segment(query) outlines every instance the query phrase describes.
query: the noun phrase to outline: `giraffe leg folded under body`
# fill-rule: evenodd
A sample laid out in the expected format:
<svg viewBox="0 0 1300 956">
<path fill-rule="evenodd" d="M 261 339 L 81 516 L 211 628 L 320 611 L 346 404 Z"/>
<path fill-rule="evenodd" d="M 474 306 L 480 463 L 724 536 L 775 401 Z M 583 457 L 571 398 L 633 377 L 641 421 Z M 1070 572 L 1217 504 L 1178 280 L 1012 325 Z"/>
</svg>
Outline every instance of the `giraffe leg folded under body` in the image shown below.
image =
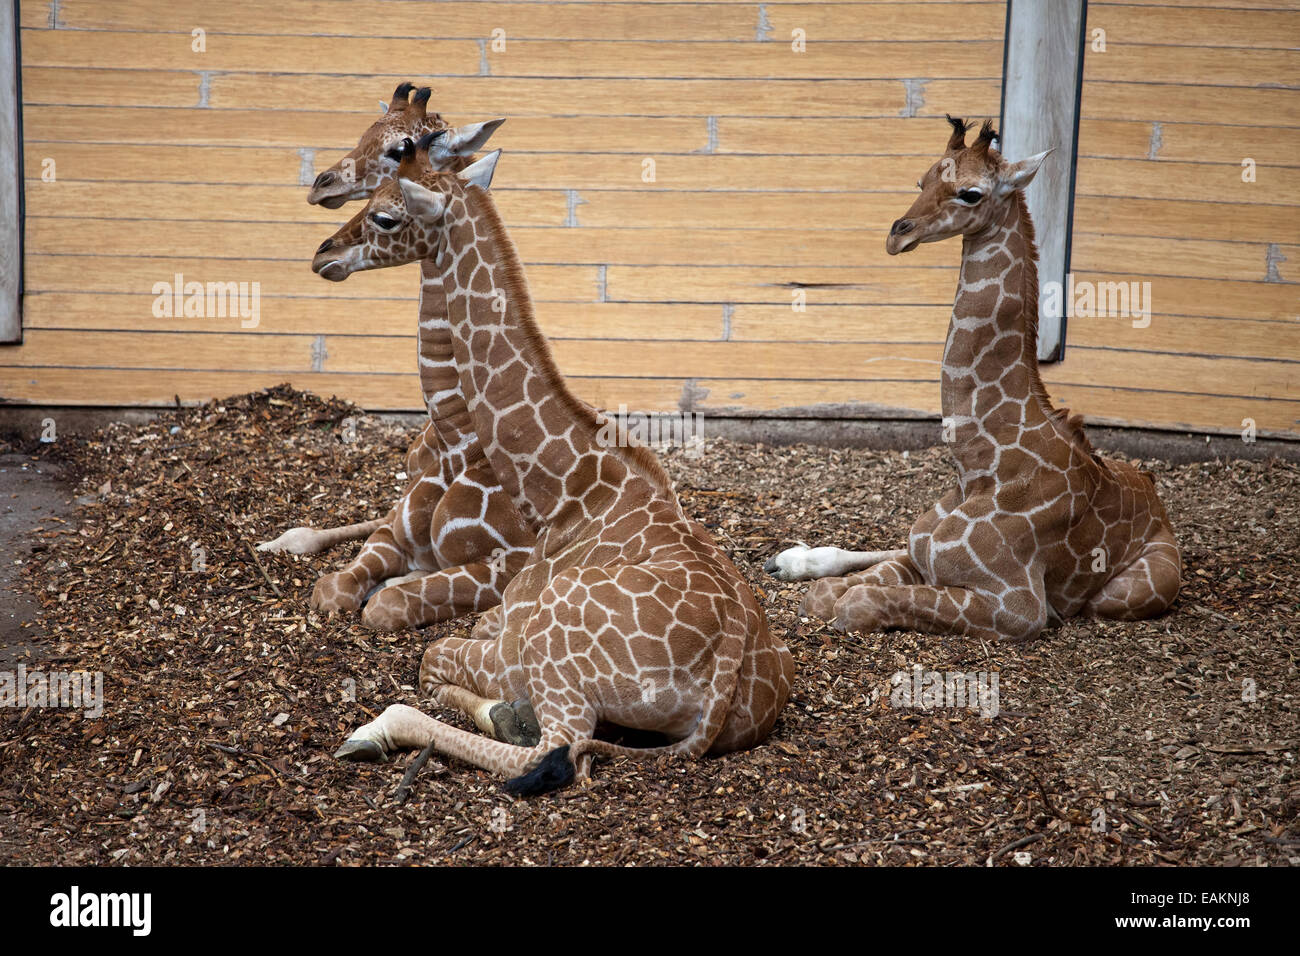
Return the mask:
<svg viewBox="0 0 1300 956">
<path fill-rule="evenodd" d="M 355 559 L 344 569 L 324 575 L 316 581 L 311 599 L 311 606 L 317 610 L 326 613 L 337 611 L 350 612 L 357 610 L 377 583 L 406 572 L 408 559 L 404 552 L 398 547 L 390 526 L 386 524 L 372 533 Z"/>
<path fill-rule="evenodd" d="M 911 585 L 923 583 L 923 579 L 906 554 L 902 556 L 881 562 L 864 571 L 842 577 L 820 579 L 812 582 L 799 610 L 802 615 L 815 617 L 828 621 L 833 619 L 837 601 L 851 588 L 861 585 Z"/>
<path fill-rule="evenodd" d="M 1012 589 L 1000 596 L 962 587 L 921 585 L 895 586 L 864 584 L 850 588 L 839 598 L 834 607 L 834 627 L 845 632 L 866 632 L 902 629 L 937 634 L 958 634 L 989 640 L 1019 641 L 1034 637 L 1043 629 L 1047 615 L 1047 603 L 1028 587 Z"/>
<path fill-rule="evenodd" d="M 377 630 L 394 630 L 411 627 L 423 627 L 468 613 L 487 610 L 500 604 L 503 573 L 499 567 L 485 562 L 419 574 L 406 575 L 396 583 L 386 585 L 375 592 L 366 603 L 362 616 L 362 624 Z"/>
<path fill-rule="evenodd" d="M 1141 620 L 1159 615 L 1171 606 L 1180 588 L 1181 578 L 1181 559 L 1177 545 L 1171 536 L 1150 541 L 1136 560 L 1120 570 L 1088 601 L 1085 612 L 1095 616 L 1124 620 Z"/>
<path fill-rule="evenodd" d="M 267 552 L 286 552 L 301 555 L 309 555 L 318 553 L 340 543 L 364 538 L 371 534 L 385 523 L 386 519 L 376 519 L 366 522 L 332 528 L 320 529 L 302 526 L 289 529 L 275 539 L 257 544 L 257 550 Z"/>
</svg>

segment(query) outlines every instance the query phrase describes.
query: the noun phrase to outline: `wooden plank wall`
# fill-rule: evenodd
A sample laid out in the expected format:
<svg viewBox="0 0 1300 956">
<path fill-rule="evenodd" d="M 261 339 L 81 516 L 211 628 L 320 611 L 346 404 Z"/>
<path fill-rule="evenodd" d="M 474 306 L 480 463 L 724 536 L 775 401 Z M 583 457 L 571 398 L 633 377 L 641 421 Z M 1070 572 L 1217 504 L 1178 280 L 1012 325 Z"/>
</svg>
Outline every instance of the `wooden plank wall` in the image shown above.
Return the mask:
<svg viewBox="0 0 1300 956">
<path fill-rule="evenodd" d="M 1095 416 L 1120 421 L 1241 431 L 1247 418 L 1260 430 L 1300 436 L 1300 92 L 1300 5 L 1286 0 L 1207 0 L 1174 4 L 1150 2 L 1107 3 L 1090 0 L 1087 11 L 1089 47 L 1085 54 L 1072 265 L 1077 281 L 1151 283 L 1151 325 L 1136 329 L 1129 317 L 1069 319 L 1065 361 L 1044 374 L 1054 398 Z M 1243 182 L 1242 160 L 1255 160 L 1255 182 Z M 1092 48 L 1098 30 L 1104 30 L 1105 52 Z"/>
<path fill-rule="evenodd" d="M 65 0 L 21 5 L 27 215 L 25 344 L 0 349 L 0 400 L 54 404 L 152 405 L 202 399 L 285 382 L 380 409 L 419 408 L 414 347 L 416 269 L 383 270 L 331 285 L 309 273 L 311 252 L 355 207 L 332 212 L 307 206 L 305 184 L 350 147 L 400 80 L 432 82 L 436 107 L 455 121 L 509 116 L 493 143 L 506 148 L 494 189 L 527 265 L 540 317 L 577 392 L 602 407 L 767 411 L 802 407 L 811 414 L 938 411 L 937 367 L 960 254 L 956 242 L 929 246 L 898 260 L 884 255 L 884 230 L 910 204 L 915 180 L 943 147 L 943 115 L 998 115 L 1004 3 L 555 3 L 286 0 L 272 4 L 186 0 Z M 1102 330 L 1070 325 L 1068 361 L 1048 377 L 1075 407 L 1097 418 L 1227 429 L 1250 410 L 1265 430 L 1297 431 L 1292 366 L 1242 355 L 1237 328 L 1279 333 L 1296 289 L 1251 275 L 1260 231 L 1229 214 L 1209 219 L 1228 234 L 1192 240 L 1178 234 L 1184 192 L 1241 206 L 1228 184 L 1206 185 L 1196 143 L 1216 142 L 1213 124 L 1254 109 L 1275 128 L 1240 128 L 1271 180 L 1248 212 L 1284 250 L 1296 243 L 1294 209 L 1294 93 L 1264 84 L 1294 81 L 1293 51 L 1253 47 L 1283 36 L 1289 20 L 1256 30 L 1216 28 L 1219 48 L 1185 58 L 1194 27 L 1149 26 L 1136 56 L 1113 34 L 1105 64 L 1088 66 L 1075 258 L 1091 272 L 1131 270 L 1135 255 L 1170 263 L 1176 277 L 1152 276 L 1161 313 L 1147 332 L 1157 349 L 1117 348 Z M 155 318 L 151 288 L 179 272 L 188 280 L 261 283 L 260 325 L 244 330 L 238 318 Z M 1189 108 L 1213 101 L 1187 81 L 1237 84 L 1242 99 L 1188 125 L 1186 141 L 1165 123 L 1165 153 L 1146 160 L 1145 85 L 1121 82 L 1150 68 L 1165 71 L 1150 112 L 1167 110 L 1175 89 Z M 1185 385 L 1211 366 L 1236 383 L 1265 363 L 1264 390 L 1210 406 Z M 1179 278 L 1210 263 L 1222 263 L 1214 278 Z M 656 182 L 641 181 L 644 158 L 656 160 Z M 803 287 L 808 310 L 791 310 L 794 287 Z M 794 29 L 806 31 L 806 52 L 791 50 Z M 505 30 L 506 50 L 491 49 L 493 29 Z M 192 51 L 194 29 L 205 30 L 206 51 Z M 1108 177 L 1129 185 L 1117 196 L 1101 185 Z M 1137 404 L 1134 382 L 1153 386 Z M 1152 240 L 1152 222 L 1172 225 Z"/>
</svg>

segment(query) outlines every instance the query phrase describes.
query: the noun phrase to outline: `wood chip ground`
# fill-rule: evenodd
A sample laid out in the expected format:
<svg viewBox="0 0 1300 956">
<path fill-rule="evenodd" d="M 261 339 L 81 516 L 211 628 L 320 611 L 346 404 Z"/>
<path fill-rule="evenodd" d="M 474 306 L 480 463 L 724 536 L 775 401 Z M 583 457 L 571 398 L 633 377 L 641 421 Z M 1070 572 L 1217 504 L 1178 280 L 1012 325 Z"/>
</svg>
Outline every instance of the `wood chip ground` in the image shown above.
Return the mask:
<svg viewBox="0 0 1300 956">
<path fill-rule="evenodd" d="M 1185 552 L 1185 587 L 1172 614 L 1139 624 L 1076 619 L 1026 645 L 1000 646 L 907 633 L 843 636 L 796 613 L 803 588 L 764 575 L 763 560 L 795 540 L 867 548 L 899 546 L 913 520 L 954 478 L 942 447 L 914 454 L 710 442 L 696 458 L 677 450 L 663 455 L 687 511 L 709 527 L 749 579 L 797 661 L 794 695 L 769 741 L 749 752 L 695 761 L 598 760 L 592 783 L 530 801 L 511 800 L 489 774 L 435 755 L 400 805 L 394 796 L 414 752 L 382 765 L 339 764 L 330 754 L 352 729 L 392 703 L 423 704 L 414 682 L 426 642 L 469 632 L 468 619 L 418 632 L 372 633 L 350 618 L 323 619 L 307 608 L 313 580 L 355 553 L 355 543 L 317 556 L 255 555 L 250 546 L 296 524 L 333 525 L 380 516 L 403 486 L 402 461 L 410 432 L 346 404 L 278 388 L 46 445 L 15 437 L 0 449 L 60 461 L 85 499 L 70 518 L 44 521 L 19 581 L 41 604 L 40 616 L 24 635 L 25 667 L 104 672 L 103 716 L 51 708 L 0 709 L 0 864 L 806 864 L 983 865 L 1283 864 L 1300 862 L 1300 782 L 1297 778 L 1296 655 L 1300 597 L 1300 469 L 1294 463 L 1232 460 L 1179 466 L 1150 461 Z M 889 706 L 890 676 L 918 665 L 927 671 L 999 672 L 1000 714 L 991 720 L 964 708 L 899 709 Z"/>
</svg>

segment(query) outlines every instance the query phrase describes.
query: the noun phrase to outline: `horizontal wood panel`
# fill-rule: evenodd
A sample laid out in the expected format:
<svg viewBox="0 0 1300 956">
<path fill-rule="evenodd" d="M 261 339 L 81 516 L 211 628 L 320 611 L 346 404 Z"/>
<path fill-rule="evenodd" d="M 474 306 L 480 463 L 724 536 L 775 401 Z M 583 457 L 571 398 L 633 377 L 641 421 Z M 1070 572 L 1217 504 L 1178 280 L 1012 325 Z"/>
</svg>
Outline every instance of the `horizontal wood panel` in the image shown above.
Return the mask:
<svg viewBox="0 0 1300 956">
<path fill-rule="evenodd" d="M 834 230 L 692 229 L 687 243 L 679 230 L 648 228 L 520 228 L 510 231 L 525 264 L 658 265 L 725 266 L 738 261 L 759 266 L 817 266 L 827 261 L 871 268 L 887 268 L 898 261 L 886 253 L 879 230 Z M 143 234 L 131 221 L 33 217 L 27 220 L 26 241 L 31 252 L 85 254 L 127 249 L 132 256 L 214 258 L 238 249 L 286 252 L 300 251 L 304 268 L 310 261 L 310 252 L 336 228 L 329 224 L 157 221 Z M 1108 236 L 1076 232 L 1072 258 L 1075 269 L 1116 273 L 1131 269 L 1133 276 L 1177 275 L 1263 282 L 1269 274 L 1270 245 L 1257 243 Z M 956 269 L 960 248 L 956 243 L 926 244 L 908 254 L 908 266 Z M 1300 246 L 1275 246 L 1272 270 L 1277 281 L 1297 281 L 1293 266 L 1300 267 Z"/>
<path fill-rule="evenodd" d="M 587 115 L 706 116 L 710 115 L 880 117 L 900 116 L 909 103 L 902 79 L 862 80 L 811 80 L 802 78 L 728 79 L 527 78 L 480 76 L 423 80 L 435 87 L 434 107 L 455 119 L 505 112 L 512 116 L 582 114 Z M 276 108 L 287 104 L 332 105 L 351 110 L 368 108 L 404 80 L 420 80 L 420 74 L 365 77 L 309 76 L 252 73 L 217 75 L 210 80 L 210 105 L 215 108 Z M 1000 70 L 995 70 L 987 79 L 929 79 L 923 84 L 928 102 L 916 108 L 917 115 L 942 119 L 944 112 L 992 110 L 1000 100 Z"/>
<path fill-rule="evenodd" d="M 376 111 L 398 83 L 409 80 L 435 86 L 433 106 L 454 121 L 502 113 L 512 117 L 568 115 L 616 115 L 633 112 L 645 116 L 765 115 L 770 116 L 898 116 L 906 105 L 906 88 L 901 80 L 855 80 L 753 79 L 699 80 L 514 78 L 477 76 L 428 78 L 417 74 L 350 76 L 244 73 L 206 76 L 209 109 Z M 114 106 L 198 106 L 205 75 L 192 71 L 149 70 L 149 84 L 141 84 L 136 70 L 69 68 L 23 65 L 24 98 L 30 104 Z M 944 111 L 976 112 L 997 107 L 1000 81 L 992 79 L 926 81 L 925 90 L 937 106 L 919 105 L 916 115 L 941 118 Z"/>
<path fill-rule="evenodd" d="M 560 154 L 507 152 L 498 168 L 493 188 L 618 189 L 641 191 L 701 190 L 786 192 L 863 190 L 897 193 L 913 188 L 918 174 L 918 157 L 872 156 L 857 157 L 849 164 L 834 156 L 764 156 L 655 154 L 655 182 L 642 180 L 642 156 L 635 154 Z M 40 170 L 43 158 L 55 159 L 59 180 L 271 185 L 308 185 L 314 176 L 340 158 L 343 152 L 316 155 L 306 176 L 298 149 L 280 148 L 49 143 L 25 141 L 24 154 L 27 170 Z"/>
<path fill-rule="evenodd" d="M 178 395 L 183 402 L 195 403 L 286 383 L 321 395 L 346 397 L 371 410 L 421 410 L 418 381 L 414 375 L 343 375 L 319 373 L 166 372 L 126 370 L 28 369 L 0 366 L 0 400 L 43 405 L 123 405 L 170 406 Z M 1260 400 L 1226 397 L 1207 402 L 1203 396 L 1177 392 L 1050 384 L 1055 402 L 1085 415 L 1094 422 L 1238 433 L 1243 419 L 1252 418 L 1261 434 L 1293 435 L 1300 420 L 1300 400 Z M 692 395 L 706 395 L 697 406 L 707 415 L 710 410 L 740 408 L 759 413 L 779 409 L 854 404 L 877 410 L 912 410 L 938 415 L 938 393 L 931 383 L 887 382 L 856 382 L 851 389 L 829 390 L 815 382 L 726 379 L 688 383 Z M 676 411 L 686 383 L 675 379 L 571 379 L 571 386 L 581 398 L 599 407 Z"/>
<path fill-rule="evenodd" d="M 1172 83 L 1205 87 L 1242 87 L 1276 85 L 1293 85 L 1300 72 L 1300 53 L 1283 49 L 1244 48 L 1239 46 L 1217 48 L 1197 46 L 1193 55 L 1183 46 L 1156 46 L 1123 42 L 1117 35 L 1108 35 L 1106 53 L 1093 53 L 1085 58 L 1084 81 L 1132 81 L 1139 78 L 1145 83 Z M 1202 94 L 1211 97 L 1233 95 L 1231 90 L 1201 89 Z M 1300 13 L 1288 16 L 1298 26 L 1290 33 L 1293 37 L 1300 33 Z M 1089 31 L 1099 28 L 1100 24 L 1090 17 L 1088 24 Z M 1239 14 L 1232 19 L 1243 19 Z"/>
<path fill-rule="evenodd" d="M 395 18 L 392 4 L 372 0 L 349 0 L 345 17 L 317 0 L 286 0 L 249 9 L 232 5 L 223 8 L 198 0 L 136 0 L 129 4 L 106 4 L 98 0 L 60 0 L 60 23 L 73 29 L 152 31 L 167 23 L 204 23 L 210 32 L 297 35 L 402 36 L 421 29 L 446 37 L 487 37 L 498 27 L 510 38 L 721 41 L 756 41 L 761 19 L 752 1 L 675 4 L 670 14 L 658 3 L 479 3 L 405 0 Z M 1001 3 L 956 3 L 875 2 L 862 4 L 766 3 L 768 40 L 788 40 L 792 29 L 800 27 L 813 39 L 858 40 L 886 36 L 895 41 L 921 41 L 937 36 L 1000 41 L 1005 18 Z"/>
<path fill-rule="evenodd" d="M 1116 121 L 1089 119 L 1080 122 L 1080 152 L 1082 156 L 1239 165 L 1242 158 L 1248 156 L 1267 166 L 1300 166 L 1300 129 L 1281 129 L 1270 126 L 1234 126 L 1229 137 L 1221 125 L 1182 122 L 1160 123 L 1158 130 L 1153 122 Z"/>
<path fill-rule="evenodd" d="M 307 204 L 308 187 L 299 186 L 159 185 L 151 183 L 95 183 L 62 179 L 50 184 L 33 177 L 26 181 L 26 211 L 30 217 L 80 218 L 92 210 L 98 219 L 181 221 L 210 221 L 310 223 L 327 232 L 336 229 L 344 212 L 360 210 L 360 203 L 335 211 Z M 563 226 L 568 216 L 568 197 L 563 190 L 527 190 L 493 189 L 494 198 L 505 221 L 524 226 Z M 123 229 L 140 228 L 124 225 Z"/>
<path fill-rule="evenodd" d="M 265 298 L 260 301 L 260 320 L 254 329 L 241 329 L 239 317 L 198 319 L 184 316 L 155 317 L 150 294 L 38 293 L 25 299 L 25 328 L 176 332 L 211 332 L 331 334 L 363 334 L 401 337 L 412 364 L 415 360 L 416 312 L 413 301 L 328 298 Z M 657 339 L 680 341 L 724 338 L 725 315 L 721 305 L 683 304 L 643 304 L 541 301 L 536 304 L 536 315 L 544 333 L 553 338 Z"/>
<path fill-rule="evenodd" d="M 541 329 L 551 338 L 617 339 L 683 341 L 728 339 L 740 342 L 829 342 L 925 344 L 940 355 L 950 314 L 950 306 L 812 306 L 798 312 L 788 306 L 669 303 L 594 303 L 541 301 L 536 310 Z M 172 332 L 237 332 L 250 335 L 287 333 L 392 336 L 401 340 L 396 361 L 414 363 L 415 310 L 411 301 L 325 298 L 262 298 L 260 320 L 255 329 L 241 329 L 239 317 L 217 318 L 157 317 L 152 314 L 153 295 L 143 294 L 41 293 L 28 296 L 25 305 L 26 328 Z M 1074 317 L 1069 322 L 1069 346 L 1256 358 L 1300 358 L 1300 326 L 1293 322 L 1214 318 L 1162 314 L 1156 310 L 1146 328 L 1135 328 L 1131 317 L 1096 318 Z"/>
<path fill-rule="evenodd" d="M 100 142 L 154 144 L 163 139 L 174 145 L 225 145 L 350 150 L 379 114 L 346 112 L 128 108 L 72 106 L 43 106 L 24 109 L 24 137 L 43 142 Z M 670 152 L 687 153 L 706 149 L 709 139 L 708 127 L 702 118 L 605 118 L 529 117 L 510 120 L 492 142 L 514 151 L 634 152 L 649 155 L 668 146 Z"/>
<path fill-rule="evenodd" d="M 638 265 L 668 264 L 695 265 L 727 265 L 736 261 L 762 265 L 813 266 L 827 261 L 884 267 L 891 263 L 878 230 L 831 230 L 693 229 L 687 242 L 678 230 L 647 228 L 518 228 L 510 231 L 524 263 Z M 270 254 L 299 255 L 306 269 L 317 246 L 334 232 L 336 227 L 291 223 L 154 221 L 147 231 L 122 220 L 29 217 L 25 239 L 31 254 L 118 252 L 147 256 L 219 257 L 237 250 L 254 250 Z M 908 255 L 913 266 L 955 268 L 959 260 L 959 246 L 953 244 L 927 244 Z M 231 265 L 226 272 L 243 267 Z"/>
<path fill-rule="evenodd" d="M 482 51 L 476 39 L 261 36 L 208 34 L 204 53 L 193 52 L 190 33 L 151 34 L 105 31 L 34 31 L 23 32 L 23 60 L 34 66 L 110 68 L 129 62 L 136 68 L 238 72 L 333 73 L 365 76 L 378 62 L 391 72 L 418 75 L 432 63 L 438 64 L 440 75 L 477 75 L 508 76 L 710 78 L 767 76 L 800 79 L 889 79 L 916 74 L 917 63 L 927 64 L 926 74 L 938 78 L 986 78 L 1001 74 L 1001 41 L 891 43 L 855 42 L 810 43 L 810 52 L 794 53 L 788 43 L 673 43 L 527 40 L 509 41 L 505 52 Z"/>
<path fill-rule="evenodd" d="M 914 190 L 891 193 L 747 193 L 712 191 L 619 191 L 586 189 L 574 191 L 573 219 L 579 227 L 616 227 L 643 224 L 663 228 L 692 228 L 702 224 L 723 228 L 804 229 L 815 223 L 821 229 L 877 230 L 882 244 L 890 223 L 905 211 L 914 198 Z M 307 186 L 200 185 L 158 185 L 147 183 L 90 182 L 62 179 L 52 184 L 30 177 L 26 184 L 27 211 L 30 216 L 79 218 L 92 209 L 96 218 L 314 223 L 333 229 L 343 212 L 306 204 Z M 558 189 L 519 189 L 494 186 L 493 193 L 504 220 L 515 226 L 563 226 L 569 218 L 569 191 Z M 1252 214 L 1258 207 L 1230 206 L 1238 218 Z M 1261 217 L 1247 222 L 1267 223 L 1273 220 Z"/>
<path fill-rule="evenodd" d="M 1149 237 L 1123 237 L 1076 231 L 1073 235 L 1071 266 L 1076 270 L 1118 273 L 1129 270 L 1135 279 L 1155 275 L 1178 275 L 1199 278 L 1219 277 L 1247 281 L 1264 281 L 1269 274 L 1269 244 L 1261 242 L 1219 242 L 1194 239 L 1173 239 Z M 1274 264 L 1277 281 L 1297 281 L 1300 277 L 1300 246 L 1278 246 L 1273 250 L 1289 260 Z M 1300 286 L 1295 289 L 1300 300 Z"/>
<path fill-rule="evenodd" d="M 409 302 L 413 317 L 419 284 L 419 272 L 415 265 L 358 273 L 342 283 L 328 283 L 312 273 L 306 261 L 88 256 L 29 254 L 25 258 L 26 289 L 30 292 L 98 292 L 138 294 L 153 299 L 152 288 L 156 282 L 174 282 L 174 275 L 180 273 L 186 281 L 215 282 L 260 282 L 263 303 L 282 296 L 328 297 L 343 299 L 386 299 Z M 527 270 L 534 299 L 593 302 L 599 299 L 600 269 L 590 266 L 532 266 Z"/>
<path fill-rule="evenodd" d="M 7 365 L 103 368 L 136 368 L 359 373 L 398 373 L 411 367 L 411 342 L 398 337 L 225 333 L 97 332 L 93 351 L 87 350 L 84 331 L 28 330 L 23 345 L 5 350 L 1 358 Z M 878 380 L 939 382 L 940 351 L 932 345 L 891 344 L 885 347 L 850 343 L 760 342 L 695 342 L 686 350 L 676 342 L 556 339 L 551 343 L 561 371 L 567 376 L 602 377 L 617 369 L 620 376 L 652 378 L 672 369 L 673 377 L 705 379 L 726 376 L 741 368 L 749 378 L 807 380 L 814 369 L 820 382 Z M 1187 356 L 1109 348 L 1073 347 L 1051 373 L 1052 382 L 1123 388 L 1145 381 L 1194 383 L 1196 393 L 1284 399 L 1300 392 L 1300 355 L 1289 361 Z"/>
<path fill-rule="evenodd" d="M 1221 123 L 1227 125 L 1300 127 L 1300 113 L 1296 110 L 1294 92 L 1284 89 L 1229 87 L 1214 89 L 1164 83 L 1109 82 L 1085 82 L 1081 98 L 1081 113 L 1084 118 L 1169 122 Z"/>
<path fill-rule="evenodd" d="M 1227 241 L 1254 242 L 1265 240 L 1288 244 L 1300 244 L 1300 217 L 1294 207 L 1253 203 L 1224 203 L 1178 200 L 1143 200 L 1098 196 L 1077 196 L 1075 208 L 1076 228 L 1104 229 L 1107 235 L 1167 236 L 1208 235 Z"/>
<path fill-rule="evenodd" d="M 1249 203 L 1258 200 L 1295 206 L 1300 203 L 1300 168 L 1257 166 L 1255 182 L 1242 182 L 1242 167 L 1238 164 L 1213 165 L 1196 163 L 1150 162 L 1089 158 L 1078 165 L 1076 188 L 1079 195 L 1108 195 L 1138 198 L 1174 199 L 1194 196 L 1196 200 Z"/>
<path fill-rule="evenodd" d="M 1183 3 L 1167 3 L 1163 5 L 1137 5 L 1089 3 L 1088 29 L 1101 28 L 1106 29 L 1108 52 L 1123 43 L 1148 44 L 1172 44 L 1205 47 L 1233 47 L 1250 48 L 1291 46 L 1295 37 L 1300 34 L 1300 10 L 1259 10 L 1246 15 L 1226 9 L 1186 10 Z M 1224 3 L 1214 7 L 1232 7 L 1238 4 Z M 1250 5 L 1268 7 L 1270 3 Z"/>
</svg>

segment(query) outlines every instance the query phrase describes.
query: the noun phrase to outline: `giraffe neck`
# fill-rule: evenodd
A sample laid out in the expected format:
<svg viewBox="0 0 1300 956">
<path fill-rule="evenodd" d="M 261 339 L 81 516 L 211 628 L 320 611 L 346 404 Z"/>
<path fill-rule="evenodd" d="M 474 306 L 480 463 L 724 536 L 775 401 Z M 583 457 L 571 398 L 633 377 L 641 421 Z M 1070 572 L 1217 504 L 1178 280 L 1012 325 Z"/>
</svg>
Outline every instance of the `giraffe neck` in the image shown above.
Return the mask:
<svg viewBox="0 0 1300 956">
<path fill-rule="evenodd" d="M 648 482 L 647 495 L 667 490 L 669 481 L 654 456 L 643 448 L 619 447 L 608 439 L 608 422 L 569 391 L 537 324 L 521 263 L 488 192 L 474 186 L 452 195 L 445 215 L 448 226 L 442 278 L 461 385 L 474 428 L 498 479 L 534 531 L 596 513 L 616 499 L 629 482 Z"/>
<path fill-rule="evenodd" d="M 460 446 L 473 432 L 457 369 L 445 295 L 442 286 L 442 271 L 432 258 L 421 261 L 421 277 L 418 334 L 420 380 L 427 411 L 446 447 L 453 448 Z"/>
<path fill-rule="evenodd" d="M 945 424 L 950 425 L 959 469 L 973 472 L 989 467 L 1001 436 L 1040 425 L 1051 410 L 1038 373 L 1037 350 L 1038 282 L 1033 227 L 1021 192 L 1016 192 L 1006 204 L 1005 212 L 982 232 L 964 237 L 961 273 L 943 357 L 941 401 Z"/>
</svg>

